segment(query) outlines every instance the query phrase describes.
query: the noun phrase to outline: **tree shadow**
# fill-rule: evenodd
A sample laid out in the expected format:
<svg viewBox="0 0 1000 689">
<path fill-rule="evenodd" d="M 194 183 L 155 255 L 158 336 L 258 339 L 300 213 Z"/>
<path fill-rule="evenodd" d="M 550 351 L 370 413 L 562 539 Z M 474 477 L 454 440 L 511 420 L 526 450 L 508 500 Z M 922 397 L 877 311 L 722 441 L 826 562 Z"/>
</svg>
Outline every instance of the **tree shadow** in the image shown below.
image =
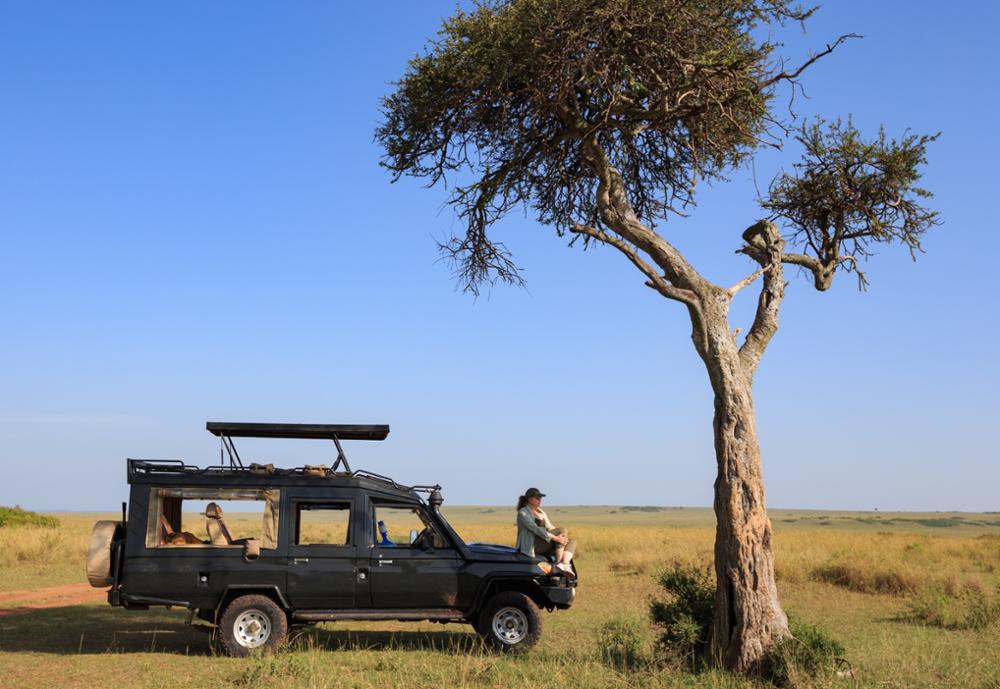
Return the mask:
<svg viewBox="0 0 1000 689">
<path fill-rule="evenodd" d="M 143 653 L 153 652 L 186 655 L 207 656 L 219 654 L 212 646 L 210 635 L 186 624 L 187 611 L 159 609 L 139 611 L 93 606 L 68 606 L 43 609 L 20 615 L 0 617 L 0 651 L 66 654 Z M 426 630 L 398 631 L 363 629 L 357 630 L 311 626 L 293 629 L 290 635 L 292 650 L 380 650 L 391 649 L 435 651 L 449 654 L 478 652 L 483 647 L 479 637 L 471 631 L 434 631 Z"/>
</svg>

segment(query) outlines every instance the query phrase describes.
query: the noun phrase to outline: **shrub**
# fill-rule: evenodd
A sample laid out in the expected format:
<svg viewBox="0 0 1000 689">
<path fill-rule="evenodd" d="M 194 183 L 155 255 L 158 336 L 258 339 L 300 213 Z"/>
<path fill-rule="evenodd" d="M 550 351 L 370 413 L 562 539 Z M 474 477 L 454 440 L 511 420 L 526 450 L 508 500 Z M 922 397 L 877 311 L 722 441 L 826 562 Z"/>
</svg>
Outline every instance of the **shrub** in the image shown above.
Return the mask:
<svg viewBox="0 0 1000 689">
<path fill-rule="evenodd" d="M 603 624 L 598 631 L 599 656 L 605 665 L 622 672 L 636 670 L 649 664 L 650 660 L 646 630 L 643 622 L 633 617 L 618 617 Z"/>
<path fill-rule="evenodd" d="M 908 606 L 908 616 L 910 620 L 931 626 L 954 630 L 967 629 L 980 629 L 995 624 L 1000 617 L 1000 589 L 992 593 L 983 590 L 981 586 L 969 582 L 959 590 L 951 593 L 941 587 L 933 587 L 911 596 Z"/>
<path fill-rule="evenodd" d="M 771 682 L 779 686 L 788 687 L 800 686 L 805 679 L 831 675 L 836 671 L 837 658 L 844 654 L 844 647 L 825 630 L 818 626 L 800 621 L 790 616 L 789 624 L 792 637 L 780 642 L 770 654 L 766 675 Z"/>
<path fill-rule="evenodd" d="M 672 660 L 695 670 L 705 662 L 709 647 L 715 595 L 714 579 L 709 570 L 675 563 L 660 576 L 660 584 L 667 596 L 666 600 L 654 600 L 651 604 L 650 611 L 653 621 L 661 630 L 657 645 L 668 660 Z"/>
<path fill-rule="evenodd" d="M 60 525 L 57 518 L 47 515 L 43 515 L 22 509 L 18 504 L 13 507 L 8 507 L 0 506 L 0 527 L 15 526 L 29 526 L 49 528 L 54 528 Z"/>
<path fill-rule="evenodd" d="M 913 592 L 918 586 L 912 575 L 892 569 L 875 569 L 867 565 L 832 563 L 814 568 L 811 573 L 813 579 L 842 587 L 856 592 L 865 593 L 900 595 Z"/>
</svg>

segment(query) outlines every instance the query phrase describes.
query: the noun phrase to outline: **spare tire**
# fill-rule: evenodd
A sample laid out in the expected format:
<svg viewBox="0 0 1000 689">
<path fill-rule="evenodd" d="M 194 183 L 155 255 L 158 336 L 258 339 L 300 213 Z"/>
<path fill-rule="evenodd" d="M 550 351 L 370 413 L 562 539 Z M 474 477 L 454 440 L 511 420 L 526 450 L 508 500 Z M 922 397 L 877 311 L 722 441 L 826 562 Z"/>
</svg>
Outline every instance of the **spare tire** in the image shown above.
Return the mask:
<svg viewBox="0 0 1000 689">
<path fill-rule="evenodd" d="M 111 544 L 122 522 L 110 520 L 102 520 L 95 523 L 91 533 L 87 559 L 86 570 L 87 578 L 91 586 L 100 588 L 112 585 L 111 558 Z"/>
</svg>

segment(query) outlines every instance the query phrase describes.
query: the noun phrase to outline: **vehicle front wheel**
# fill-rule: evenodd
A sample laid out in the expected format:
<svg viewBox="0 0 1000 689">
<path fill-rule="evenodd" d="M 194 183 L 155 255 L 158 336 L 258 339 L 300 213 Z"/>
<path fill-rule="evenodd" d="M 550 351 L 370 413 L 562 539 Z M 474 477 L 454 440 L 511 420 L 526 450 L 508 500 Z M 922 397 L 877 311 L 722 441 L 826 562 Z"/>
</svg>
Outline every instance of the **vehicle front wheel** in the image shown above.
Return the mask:
<svg viewBox="0 0 1000 689">
<path fill-rule="evenodd" d="M 226 607 L 219 624 L 220 640 L 225 651 L 231 656 L 246 656 L 256 652 L 272 652 L 286 642 L 288 633 L 288 620 L 283 610 L 271 599 L 262 595 L 244 595 L 235 599 Z"/>
<path fill-rule="evenodd" d="M 536 644 L 542 633 L 542 622 L 539 609 L 533 601 L 525 594 L 512 591 L 498 593 L 487 602 L 480 615 L 476 629 L 491 647 L 504 652 L 525 652 Z"/>
</svg>

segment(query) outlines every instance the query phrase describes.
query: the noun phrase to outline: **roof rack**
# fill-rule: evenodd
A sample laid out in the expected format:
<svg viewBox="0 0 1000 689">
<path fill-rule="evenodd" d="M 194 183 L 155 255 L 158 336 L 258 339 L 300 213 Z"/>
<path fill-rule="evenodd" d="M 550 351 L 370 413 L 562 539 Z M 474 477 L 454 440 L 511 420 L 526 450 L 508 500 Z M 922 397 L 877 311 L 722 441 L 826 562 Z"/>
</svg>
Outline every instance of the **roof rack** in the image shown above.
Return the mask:
<svg viewBox="0 0 1000 689">
<path fill-rule="evenodd" d="M 211 465 L 203 468 L 185 463 L 181 460 L 165 459 L 130 459 L 128 461 L 128 473 L 130 478 L 135 474 L 180 474 L 200 476 L 239 475 L 257 475 L 257 464 L 250 467 L 228 465 Z M 408 485 L 402 484 L 389 477 L 362 469 L 344 472 L 335 472 L 330 468 L 324 476 L 328 478 L 361 478 L 384 482 L 399 491 L 429 493 L 441 489 L 441 485 Z M 283 477 L 305 476 L 310 475 L 303 466 L 289 469 L 275 468 L 268 475 Z"/>
<path fill-rule="evenodd" d="M 346 472 L 351 473 L 351 468 L 339 440 L 384 440 L 389 434 L 389 425 L 325 424 L 250 423 L 241 422 L 206 422 L 206 429 L 221 439 L 220 461 L 223 449 L 228 453 L 230 468 L 245 468 L 232 440 L 233 437 L 318 439 L 332 440 L 336 446 L 338 454 L 332 469 L 335 473 L 342 464 Z"/>
</svg>

